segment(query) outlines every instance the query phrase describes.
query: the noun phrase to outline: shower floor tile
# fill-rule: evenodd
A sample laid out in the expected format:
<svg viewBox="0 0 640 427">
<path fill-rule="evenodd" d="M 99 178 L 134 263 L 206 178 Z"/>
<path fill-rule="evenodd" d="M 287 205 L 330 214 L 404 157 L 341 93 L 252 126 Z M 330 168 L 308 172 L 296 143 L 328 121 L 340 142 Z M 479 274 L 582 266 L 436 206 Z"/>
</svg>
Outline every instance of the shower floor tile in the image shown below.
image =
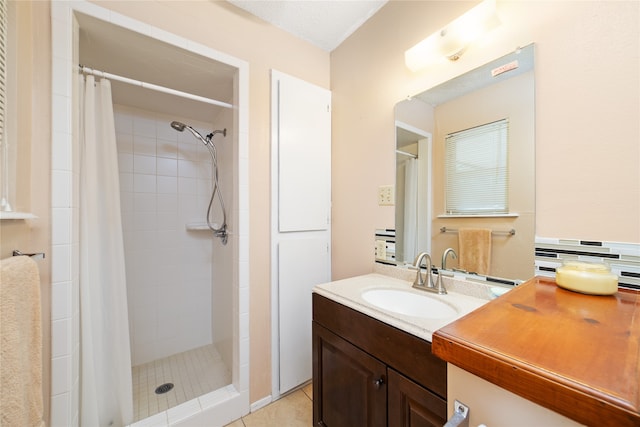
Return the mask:
<svg viewBox="0 0 640 427">
<path fill-rule="evenodd" d="M 213 344 L 202 347 L 137 366 L 132 367 L 134 421 L 138 421 L 220 388 L 231 383 L 231 375 Z M 171 383 L 175 386 L 168 392 L 161 394 L 156 394 L 155 389 L 166 383 Z"/>
</svg>

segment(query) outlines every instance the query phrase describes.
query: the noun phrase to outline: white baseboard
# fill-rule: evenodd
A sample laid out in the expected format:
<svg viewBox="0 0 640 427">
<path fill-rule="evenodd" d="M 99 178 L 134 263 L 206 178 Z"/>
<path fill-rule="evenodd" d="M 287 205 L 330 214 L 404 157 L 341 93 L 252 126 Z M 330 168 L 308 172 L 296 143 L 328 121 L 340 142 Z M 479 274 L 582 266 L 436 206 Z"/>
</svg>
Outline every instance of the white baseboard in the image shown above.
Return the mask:
<svg viewBox="0 0 640 427">
<path fill-rule="evenodd" d="M 254 412 L 266 406 L 272 402 L 272 398 L 271 395 L 269 395 L 251 404 L 250 407 L 251 412 Z"/>
</svg>

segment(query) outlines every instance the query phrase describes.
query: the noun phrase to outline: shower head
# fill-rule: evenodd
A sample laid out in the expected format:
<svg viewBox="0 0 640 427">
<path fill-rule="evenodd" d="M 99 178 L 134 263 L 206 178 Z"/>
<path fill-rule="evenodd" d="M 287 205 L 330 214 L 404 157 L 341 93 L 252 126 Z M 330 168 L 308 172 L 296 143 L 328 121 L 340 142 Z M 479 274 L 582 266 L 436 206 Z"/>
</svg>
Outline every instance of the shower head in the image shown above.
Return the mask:
<svg viewBox="0 0 640 427">
<path fill-rule="evenodd" d="M 171 127 L 177 131 L 182 132 L 186 129 L 193 134 L 193 136 L 200 140 L 204 145 L 208 145 L 209 141 L 205 139 L 202 135 L 193 128 L 190 126 L 183 123 L 177 121 L 173 121 L 172 123 L 171 121 Z"/>
<path fill-rule="evenodd" d="M 215 130 L 211 132 L 211 133 L 207 135 L 207 139 L 209 140 L 215 135 L 220 133 L 224 136 L 226 137 L 227 131 L 226 127 L 222 130 Z"/>
<path fill-rule="evenodd" d="M 171 123 L 171 127 L 177 131 L 182 132 L 183 132 L 186 126 L 185 124 L 177 121 L 174 121 Z"/>
<path fill-rule="evenodd" d="M 217 133 L 221 133 L 226 137 L 226 128 L 223 130 L 216 130 L 211 133 L 207 135 L 206 139 L 198 132 L 190 126 L 180 122 L 176 121 L 172 121 L 170 126 L 177 131 L 182 132 L 186 129 L 190 131 L 196 138 L 200 140 L 203 144 L 207 145 L 211 142 L 211 138 Z"/>
</svg>

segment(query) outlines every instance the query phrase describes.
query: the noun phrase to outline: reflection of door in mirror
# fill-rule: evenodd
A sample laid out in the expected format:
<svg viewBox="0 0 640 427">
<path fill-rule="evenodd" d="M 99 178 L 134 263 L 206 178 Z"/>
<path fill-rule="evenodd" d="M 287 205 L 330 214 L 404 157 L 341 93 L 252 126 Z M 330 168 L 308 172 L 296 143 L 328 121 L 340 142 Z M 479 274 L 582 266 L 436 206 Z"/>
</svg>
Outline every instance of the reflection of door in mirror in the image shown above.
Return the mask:
<svg viewBox="0 0 640 427">
<path fill-rule="evenodd" d="M 401 121 L 396 121 L 396 260 L 397 264 L 412 263 L 420 251 L 429 251 L 431 246 L 429 237 L 431 233 L 431 196 L 424 197 L 420 195 L 431 195 L 431 163 L 432 137 L 430 133 Z"/>
<path fill-rule="evenodd" d="M 417 232 L 418 237 L 429 241 L 417 241 L 417 252 L 429 251 L 434 260 L 439 260 L 444 250 L 451 247 L 458 251 L 458 234 L 454 231 L 460 228 L 487 228 L 497 231 L 492 238 L 490 275 L 510 279 L 529 279 L 534 273 L 535 205 L 535 117 L 533 55 L 534 46 L 530 45 L 399 103 L 395 107 L 396 120 L 410 125 L 433 135 L 432 167 L 429 167 L 431 192 L 419 191 L 418 203 L 429 203 L 429 228 L 426 237 Z M 509 213 L 502 215 L 474 215 L 466 216 L 445 214 L 444 173 L 444 138 L 449 134 L 506 118 L 509 120 L 508 176 L 509 186 L 508 197 Z M 402 238 L 406 220 L 406 208 L 398 198 L 396 212 L 396 253 L 401 249 L 398 240 Z M 404 257 L 396 254 L 398 264 L 412 262 L 408 250 Z M 400 183 L 406 177 L 398 167 L 397 179 Z M 457 261 L 452 259 L 448 262 L 448 268 L 457 268 Z M 397 162 L 401 161 L 402 154 L 396 153 Z M 503 232 L 515 229 L 515 235 Z M 454 232 L 440 232 L 443 227 Z M 496 74 L 491 71 L 510 70 Z M 396 194 L 401 194 L 401 190 L 397 189 Z"/>
</svg>

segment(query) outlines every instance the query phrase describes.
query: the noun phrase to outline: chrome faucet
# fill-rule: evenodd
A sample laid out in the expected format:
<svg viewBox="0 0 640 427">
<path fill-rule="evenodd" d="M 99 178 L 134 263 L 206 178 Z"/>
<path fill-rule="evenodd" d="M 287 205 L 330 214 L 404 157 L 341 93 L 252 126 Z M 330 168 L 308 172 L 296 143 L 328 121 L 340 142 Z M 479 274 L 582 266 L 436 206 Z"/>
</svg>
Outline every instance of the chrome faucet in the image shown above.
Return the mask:
<svg viewBox="0 0 640 427">
<path fill-rule="evenodd" d="M 437 279 L 435 287 L 432 292 L 435 292 L 441 295 L 443 295 L 447 294 L 447 293 L 446 289 L 442 280 L 443 273 L 443 269 L 441 269 L 437 271 Z"/>
<path fill-rule="evenodd" d="M 432 268 L 432 260 L 428 253 L 424 252 L 418 255 L 414 263 L 414 266 L 417 270 L 416 279 L 414 280 L 413 287 L 417 289 L 436 293 L 442 295 L 446 294 L 447 292 L 444 286 L 439 272 L 437 273 L 437 284 L 435 283 L 431 272 Z M 427 259 L 426 274 L 424 279 L 421 273 L 421 265 L 424 259 Z"/>
<path fill-rule="evenodd" d="M 433 278 L 431 274 L 432 265 L 432 261 L 430 255 L 425 252 L 419 254 L 416 258 L 414 262 L 414 266 L 417 270 L 416 278 L 415 279 L 413 285 L 414 288 L 426 290 L 428 288 L 434 288 Z M 427 267 L 426 277 L 423 279 L 421 272 L 421 264 L 426 257 L 427 263 L 426 269 Z"/>
<path fill-rule="evenodd" d="M 457 255 L 453 248 L 447 248 L 444 252 L 442 256 L 441 268 L 444 269 L 446 269 L 446 263 L 447 257 L 451 252 L 453 259 L 457 259 Z"/>
</svg>

